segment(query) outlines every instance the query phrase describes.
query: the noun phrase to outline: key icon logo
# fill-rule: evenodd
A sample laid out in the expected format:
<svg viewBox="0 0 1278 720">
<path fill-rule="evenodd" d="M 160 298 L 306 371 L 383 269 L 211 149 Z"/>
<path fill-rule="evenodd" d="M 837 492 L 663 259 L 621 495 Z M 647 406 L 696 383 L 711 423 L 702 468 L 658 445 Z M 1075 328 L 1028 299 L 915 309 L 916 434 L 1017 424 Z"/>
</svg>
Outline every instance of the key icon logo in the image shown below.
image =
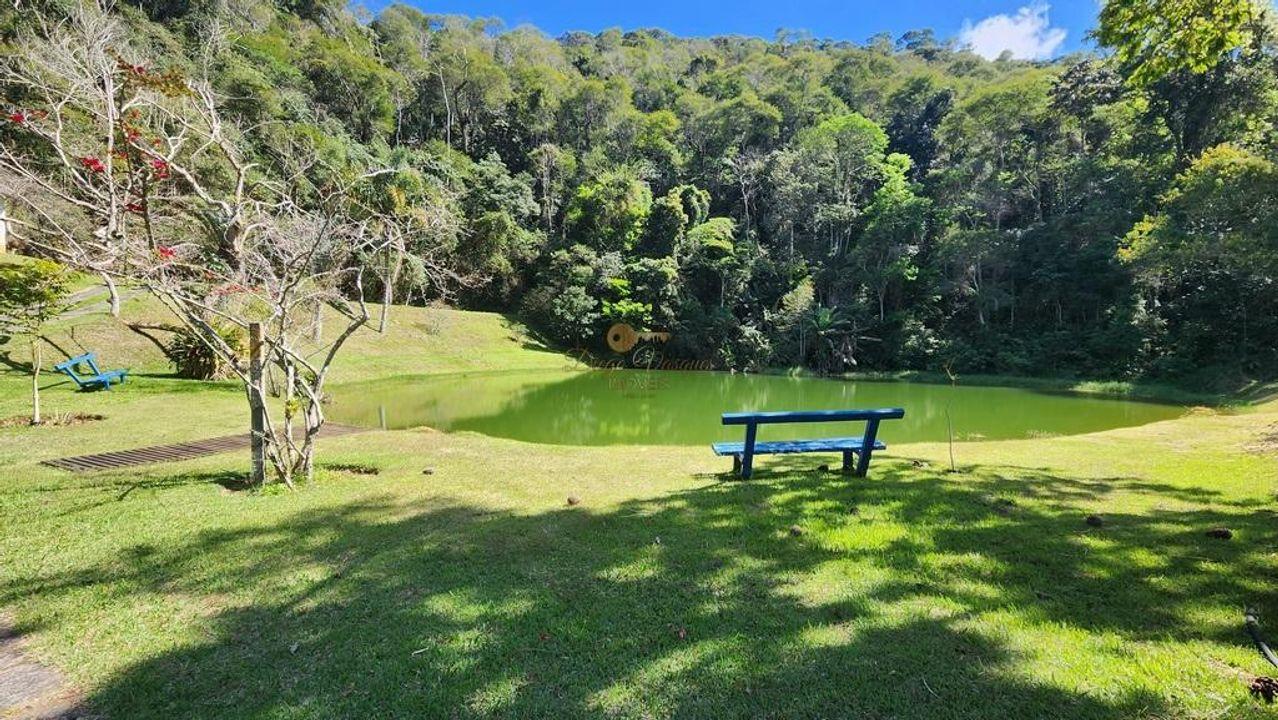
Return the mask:
<svg viewBox="0 0 1278 720">
<path fill-rule="evenodd" d="M 670 338 L 670 332 L 641 332 L 634 330 L 628 323 L 616 323 L 607 330 L 606 338 L 609 348 L 618 353 L 627 353 L 641 341 L 667 342 Z"/>
</svg>

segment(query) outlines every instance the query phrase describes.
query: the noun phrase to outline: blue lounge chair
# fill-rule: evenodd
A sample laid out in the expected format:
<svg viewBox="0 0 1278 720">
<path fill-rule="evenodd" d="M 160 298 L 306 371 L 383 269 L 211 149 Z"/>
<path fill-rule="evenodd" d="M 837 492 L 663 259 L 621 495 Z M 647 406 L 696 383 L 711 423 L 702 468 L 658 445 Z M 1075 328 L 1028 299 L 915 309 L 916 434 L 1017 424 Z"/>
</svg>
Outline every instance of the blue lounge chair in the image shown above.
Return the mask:
<svg viewBox="0 0 1278 720">
<path fill-rule="evenodd" d="M 124 382 L 128 373 L 128 369 L 116 369 L 103 372 L 97 365 L 95 353 L 91 352 L 72 358 L 54 366 L 54 369 L 67 375 L 74 381 L 81 390 L 87 390 L 103 388 L 110 390 L 112 384 L 119 384 Z M 81 364 L 86 365 L 92 371 L 91 375 L 82 372 Z"/>
</svg>

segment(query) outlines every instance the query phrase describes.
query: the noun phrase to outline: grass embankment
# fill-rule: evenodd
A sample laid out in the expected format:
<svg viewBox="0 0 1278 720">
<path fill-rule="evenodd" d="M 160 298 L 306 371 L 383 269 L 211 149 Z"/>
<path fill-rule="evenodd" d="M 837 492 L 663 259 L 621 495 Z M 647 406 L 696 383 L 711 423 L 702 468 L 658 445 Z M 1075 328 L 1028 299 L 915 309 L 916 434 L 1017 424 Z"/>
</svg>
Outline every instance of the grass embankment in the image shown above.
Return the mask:
<svg viewBox="0 0 1278 720">
<path fill-rule="evenodd" d="M 898 371 L 894 372 L 864 371 L 844 374 L 840 377 L 852 380 L 911 382 L 934 384 L 949 384 L 953 382 L 966 386 L 1011 387 L 1047 392 L 1102 396 L 1115 398 L 1181 405 L 1197 405 L 1213 407 L 1244 407 L 1278 398 L 1278 384 L 1243 380 L 1209 389 L 1192 389 L 1183 385 L 1142 381 L 1102 380 L 983 374 L 961 374 L 955 381 L 943 373 L 928 371 Z"/>
<path fill-rule="evenodd" d="M 315 484 L 281 496 L 224 489 L 243 473 L 245 459 L 234 454 L 118 472 L 71 476 L 36 464 L 46 457 L 243 430 L 243 397 L 232 388 L 142 375 L 113 393 L 72 394 L 64 384 L 47 390 L 51 408 L 107 414 L 102 422 L 63 428 L 0 429 L 0 607 L 13 611 L 35 655 L 65 671 L 93 709 L 113 718 L 582 717 L 1269 717 L 1246 693 L 1246 679 L 1268 670 L 1242 634 L 1241 609 L 1252 604 L 1278 629 L 1278 541 L 1272 509 L 1278 465 L 1264 444 L 1278 442 L 1278 403 L 1244 414 L 1195 413 L 1171 422 L 1077 437 L 959 445 L 960 474 L 946 474 L 944 445 L 895 445 L 864 480 L 818 472 L 823 456 L 767 459 L 753 482 L 724 482 L 725 463 L 702 448 L 558 447 L 431 431 L 378 432 L 321 441 L 322 462 L 374 467 L 376 475 L 327 470 Z M 390 335 L 362 334 L 334 379 L 503 367 L 562 367 L 563 358 L 537 349 L 495 315 L 402 310 Z M 109 364 L 162 373 L 163 363 L 106 321 L 76 333 Z M 22 412 L 25 385 L 18 376 L 0 376 L 0 415 Z M 1233 529 L 1231 541 L 1206 537 L 1218 525 Z"/>
</svg>

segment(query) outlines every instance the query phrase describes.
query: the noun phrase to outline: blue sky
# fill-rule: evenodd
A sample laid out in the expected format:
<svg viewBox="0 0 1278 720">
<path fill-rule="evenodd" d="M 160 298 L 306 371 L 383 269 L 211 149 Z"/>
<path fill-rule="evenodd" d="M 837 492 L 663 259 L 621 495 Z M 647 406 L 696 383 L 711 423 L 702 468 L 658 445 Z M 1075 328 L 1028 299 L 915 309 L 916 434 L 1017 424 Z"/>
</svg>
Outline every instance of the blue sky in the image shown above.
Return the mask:
<svg viewBox="0 0 1278 720">
<path fill-rule="evenodd" d="M 1017 57 L 1034 58 L 1052 57 L 1088 46 L 1085 34 L 1094 24 L 1098 8 L 1098 0 L 1009 0 L 881 0 L 877 1 L 799 0 L 606 0 L 406 0 L 425 11 L 500 18 L 509 26 L 532 23 L 554 37 L 568 30 L 597 31 L 615 26 L 624 29 L 658 26 L 679 35 L 744 34 L 771 37 L 779 27 L 808 30 L 816 37 L 860 41 L 882 30 L 895 36 L 908 29 L 932 27 L 940 37 L 960 37 L 984 55 L 995 56 L 1003 49 L 1011 49 Z M 373 11 L 387 4 L 384 0 L 363 0 Z"/>
</svg>

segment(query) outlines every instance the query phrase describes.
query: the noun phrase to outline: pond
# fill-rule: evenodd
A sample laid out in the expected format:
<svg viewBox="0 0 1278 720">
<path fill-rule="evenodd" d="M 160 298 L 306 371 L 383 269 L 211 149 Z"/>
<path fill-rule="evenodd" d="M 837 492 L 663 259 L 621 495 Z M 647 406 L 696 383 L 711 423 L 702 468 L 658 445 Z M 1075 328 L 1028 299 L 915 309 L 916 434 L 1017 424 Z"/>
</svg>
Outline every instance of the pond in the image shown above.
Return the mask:
<svg viewBox="0 0 1278 720">
<path fill-rule="evenodd" d="M 885 423 L 879 435 L 887 442 L 943 441 L 947 436 L 947 412 L 958 440 L 1003 439 L 1079 434 L 1176 418 L 1185 410 L 1177 406 L 999 387 L 964 386 L 701 372 L 621 370 L 478 373 L 398 378 L 335 387 L 328 417 L 335 422 L 392 429 L 426 426 L 445 431 L 472 431 L 491 436 L 541 443 L 581 445 L 637 444 L 694 445 L 741 437 L 743 430 L 721 426 L 719 416 L 725 411 L 904 407 L 905 419 Z M 792 425 L 769 426 L 760 430 L 760 439 L 780 439 L 860 433 L 860 425 L 833 423 L 823 427 Z"/>
</svg>

